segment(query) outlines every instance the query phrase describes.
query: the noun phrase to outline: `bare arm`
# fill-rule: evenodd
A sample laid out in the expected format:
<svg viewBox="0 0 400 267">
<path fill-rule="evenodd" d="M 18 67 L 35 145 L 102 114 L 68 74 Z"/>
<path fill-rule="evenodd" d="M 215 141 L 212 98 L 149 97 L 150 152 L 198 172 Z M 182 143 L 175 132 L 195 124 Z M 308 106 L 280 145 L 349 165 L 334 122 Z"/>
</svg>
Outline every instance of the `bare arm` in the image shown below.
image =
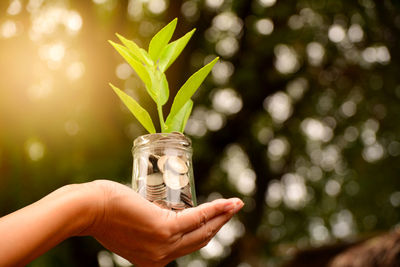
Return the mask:
<svg viewBox="0 0 400 267">
<path fill-rule="evenodd" d="M 160 208 L 145 200 L 126 186 L 110 181 L 96 181 L 89 183 L 62 187 L 37 202 L 0 219 L 0 266 L 23 266 L 64 240 L 72 236 L 83 235 L 91 235 L 104 245 L 108 249 L 126 258 L 139 266 L 161 266 L 178 257 L 194 251 L 205 245 L 216 233 L 243 205 L 239 199 L 219 200 L 177 213 Z"/>
<path fill-rule="evenodd" d="M 23 266 L 67 238 L 78 234 L 84 227 L 90 223 L 95 212 L 94 207 L 90 202 L 96 202 L 96 197 L 95 192 L 85 194 L 80 185 L 68 185 L 57 190 L 40 200 L 26 207 L 4 217 L 0 218 L 0 266 Z"/>
</svg>

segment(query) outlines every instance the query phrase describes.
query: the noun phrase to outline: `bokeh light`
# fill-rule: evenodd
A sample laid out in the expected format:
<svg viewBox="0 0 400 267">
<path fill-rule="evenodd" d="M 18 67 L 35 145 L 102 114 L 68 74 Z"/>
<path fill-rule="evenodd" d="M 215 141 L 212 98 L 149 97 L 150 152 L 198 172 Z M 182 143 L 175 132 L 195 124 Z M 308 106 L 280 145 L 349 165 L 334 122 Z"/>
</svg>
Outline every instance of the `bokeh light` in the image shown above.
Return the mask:
<svg viewBox="0 0 400 267">
<path fill-rule="evenodd" d="M 170 83 L 171 96 L 164 108 L 166 114 L 172 103 L 172 97 L 189 76 L 216 56 L 221 58 L 193 98 L 195 105 L 184 131 L 193 141 L 196 189 L 200 203 L 223 197 L 241 197 L 247 205 L 200 251 L 178 259 L 175 265 L 194 267 L 217 266 L 281 266 L 303 250 L 325 248 L 398 227 L 400 220 L 400 184 L 398 180 L 400 149 L 400 88 L 398 47 L 399 43 L 399 6 L 393 1 L 291 1 L 262 0 L 240 1 L 214 0 L 131 0 L 127 1 L 105 0 L 80 1 L 72 0 L 10 0 L 1 2 L 0 37 L 0 57 L 2 69 L 0 83 L 0 209 L 3 215 L 29 204 L 64 184 L 85 182 L 101 178 L 112 179 L 126 184 L 130 182 L 132 159 L 131 152 L 132 140 L 145 132 L 107 85 L 111 81 L 139 101 L 156 120 L 155 108 L 136 72 L 112 49 L 107 40 L 116 40 L 116 31 L 147 49 L 151 37 L 169 21 L 178 16 L 179 22 L 173 40 L 195 27 L 196 33 L 181 56 L 166 74 Z M 39 266 L 131 266 L 127 261 L 101 247 L 92 240 L 68 240 L 53 252 L 45 254 L 32 264 Z M 310 264 L 319 257 L 307 257 Z"/>
</svg>

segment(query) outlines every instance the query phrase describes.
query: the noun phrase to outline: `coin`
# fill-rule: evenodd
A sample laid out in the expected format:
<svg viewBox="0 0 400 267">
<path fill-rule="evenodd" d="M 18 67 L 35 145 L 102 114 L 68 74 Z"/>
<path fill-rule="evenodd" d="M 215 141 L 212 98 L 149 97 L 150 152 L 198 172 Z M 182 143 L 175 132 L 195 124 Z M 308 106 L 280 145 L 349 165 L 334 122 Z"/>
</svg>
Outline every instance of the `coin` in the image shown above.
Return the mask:
<svg viewBox="0 0 400 267">
<path fill-rule="evenodd" d="M 156 200 L 152 202 L 162 208 L 166 209 L 170 209 L 170 208 L 168 204 L 165 200 Z"/>
<path fill-rule="evenodd" d="M 182 133 L 176 132 L 169 135 L 158 135 L 144 144 L 149 145 L 149 149 L 135 155 L 136 158 L 134 174 L 137 178 L 136 187 L 139 194 L 146 198 L 146 199 L 162 208 L 168 209 L 177 212 L 181 211 L 187 208 L 193 207 L 192 193 L 194 189 L 189 178 L 193 174 L 190 168 L 191 162 L 191 151 L 175 149 L 175 144 L 177 144 L 185 146 L 188 142 Z M 150 146 L 150 143 L 155 145 Z"/>
<path fill-rule="evenodd" d="M 190 199 L 182 196 L 181 199 L 184 203 L 191 207 L 193 207 L 193 201 Z"/>
<path fill-rule="evenodd" d="M 158 193 L 160 194 L 155 194 L 147 193 L 146 198 L 151 201 L 160 200 L 164 200 L 166 197 L 166 191 L 162 192 Z"/>
<path fill-rule="evenodd" d="M 169 205 L 172 209 L 177 210 L 181 210 L 185 209 L 186 204 L 182 202 L 177 202 L 179 203 L 168 203 L 171 205 Z"/>
<path fill-rule="evenodd" d="M 146 193 L 151 196 L 158 196 L 165 195 L 166 191 L 164 188 L 164 190 L 162 189 L 158 190 L 152 191 L 147 190 Z"/>
<path fill-rule="evenodd" d="M 162 196 L 147 196 L 147 200 L 151 201 L 152 202 L 158 200 L 163 200 L 166 198 Z"/>
<path fill-rule="evenodd" d="M 147 176 L 146 181 L 147 186 L 153 186 L 162 185 L 163 183 L 163 178 L 162 174 L 158 173 L 154 173 Z"/>
<path fill-rule="evenodd" d="M 152 196 L 150 197 L 166 196 L 166 190 L 159 190 L 157 191 L 146 191 L 147 195 Z"/>
<path fill-rule="evenodd" d="M 147 186 L 146 191 L 151 193 L 154 194 L 160 193 L 164 191 L 166 191 L 166 187 L 165 184 L 161 184 L 163 185 L 153 186 Z"/>
<path fill-rule="evenodd" d="M 188 202 L 184 201 L 185 205 L 186 203 L 185 208 L 190 208 L 194 206 L 192 202 Z"/>
<path fill-rule="evenodd" d="M 153 185 L 155 186 L 151 185 L 147 185 L 147 190 L 151 190 L 149 191 L 154 190 L 152 191 L 156 190 L 165 189 L 165 185 L 164 183 L 159 185 Z"/>
<path fill-rule="evenodd" d="M 184 161 L 178 157 L 174 156 L 170 156 L 166 161 L 164 168 L 164 171 L 167 167 L 170 170 L 174 171 L 175 173 L 184 174 L 188 172 L 188 167 Z"/>
<path fill-rule="evenodd" d="M 187 195 L 182 192 L 181 195 L 181 199 L 189 201 L 191 201 L 191 196 Z"/>
<path fill-rule="evenodd" d="M 169 157 L 168 155 L 163 155 L 165 156 L 160 157 L 157 162 L 157 166 L 160 171 L 163 172 L 164 172 L 164 170 L 165 164 Z"/>
<path fill-rule="evenodd" d="M 183 186 L 184 187 L 189 184 L 189 179 L 187 175 L 185 174 L 183 174 L 179 176 L 179 181 L 182 189 Z"/>
<path fill-rule="evenodd" d="M 185 174 L 183 175 L 177 174 L 172 171 L 166 170 L 163 175 L 163 178 L 165 183 L 169 188 L 177 190 L 180 189 L 185 186 L 189 183 L 189 178 Z"/>
<path fill-rule="evenodd" d="M 183 155 L 179 155 L 179 158 L 185 162 L 189 163 L 187 162 L 189 162 L 188 156 L 185 154 L 181 154 Z"/>
<path fill-rule="evenodd" d="M 181 189 L 182 194 L 186 195 L 189 199 L 190 198 L 192 197 L 191 192 L 190 184 L 189 183 Z"/>
<path fill-rule="evenodd" d="M 154 173 L 152 174 L 147 176 L 146 183 L 146 198 L 151 201 L 160 200 L 165 199 L 166 197 L 167 188 L 163 181 L 162 174 L 160 173 Z"/>
<path fill-rule="evenodd" d="M 192 200 L 189 198 L 187 198 L 182 195 L 181 198 L 182 200 L 187 206 L 192 207 L 194 206 Z"/>
</svg>

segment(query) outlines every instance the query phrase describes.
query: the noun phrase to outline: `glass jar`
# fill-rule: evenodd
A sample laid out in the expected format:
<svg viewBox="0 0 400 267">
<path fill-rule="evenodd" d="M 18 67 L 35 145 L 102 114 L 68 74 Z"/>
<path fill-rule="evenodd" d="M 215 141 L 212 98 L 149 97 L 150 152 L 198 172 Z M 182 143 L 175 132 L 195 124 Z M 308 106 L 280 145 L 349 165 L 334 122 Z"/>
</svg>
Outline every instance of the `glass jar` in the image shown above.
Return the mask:
<svg viewBox="0 0 400 267">
<path fill-rule="evenodd" d="M 163 208 L 178 211 L 197 205 L 195 191 L 192 162 L 192 149 L 190 139 L 181 133 L 175 132 L 171 133 L 159 133 L 143 135 L 135 139 L 132 151 L 133 157 L 133 163 L 132 186 L 135 191 L 145 198 Z"/>
</svg>

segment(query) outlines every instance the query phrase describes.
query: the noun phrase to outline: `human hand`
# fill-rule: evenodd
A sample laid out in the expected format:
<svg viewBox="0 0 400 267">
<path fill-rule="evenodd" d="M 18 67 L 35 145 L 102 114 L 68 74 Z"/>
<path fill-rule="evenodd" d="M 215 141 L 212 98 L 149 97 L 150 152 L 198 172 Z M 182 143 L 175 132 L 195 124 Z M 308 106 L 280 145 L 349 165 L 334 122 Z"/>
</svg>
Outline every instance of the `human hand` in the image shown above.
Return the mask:
<svg viewBox="0 0 400 267">
<path fill-rule="evenodd" d="M 237 198 L 229 199 L 221 199 L 179 212 L 175 212 L 161 208 L 143 198 L 126 186 L 111 181 L 100 180 L 91 182 L 103 193 L 102 203 L 99 203 L 94 223 L 81 234 L 91 235 L 107 248 L 139 266 L 163 266 L 174 259 L 197 250 L 206 245 L 224 224 L 243 207 L 243 202 Z"/>
</svg>

